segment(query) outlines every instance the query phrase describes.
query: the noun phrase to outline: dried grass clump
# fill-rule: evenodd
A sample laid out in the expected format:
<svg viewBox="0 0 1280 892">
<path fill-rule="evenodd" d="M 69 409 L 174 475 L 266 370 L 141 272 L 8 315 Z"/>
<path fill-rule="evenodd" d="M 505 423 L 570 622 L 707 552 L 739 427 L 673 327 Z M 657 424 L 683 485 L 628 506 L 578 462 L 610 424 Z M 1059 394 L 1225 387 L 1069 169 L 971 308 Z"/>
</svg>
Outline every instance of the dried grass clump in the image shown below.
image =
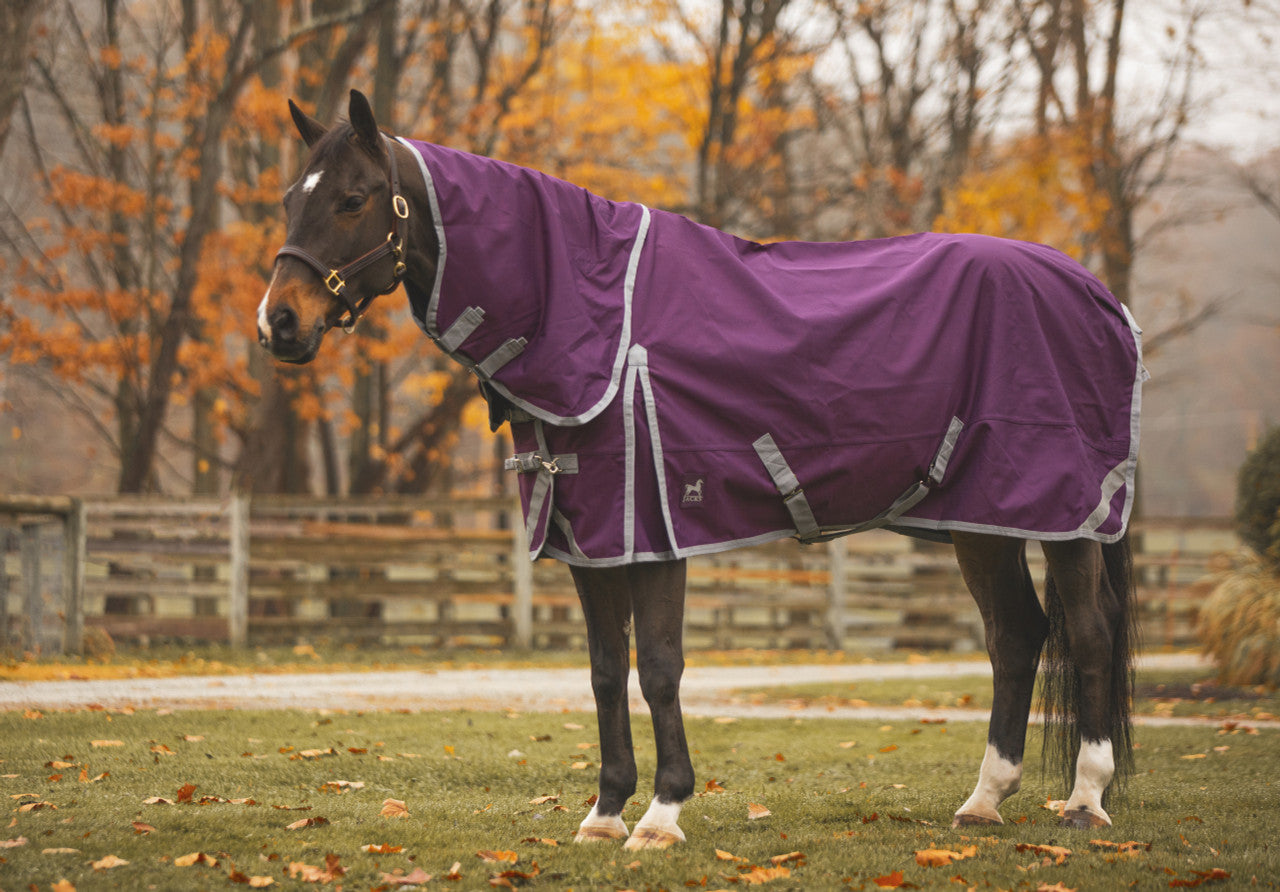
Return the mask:
<svg viewBox="0 0 1280 892">
<path fill-rule="evenodd" d="M 1204 650 L 1218 665 L 1220 682 L 1227 684 L 1280 686 L 1280 577 L 1262 560 L 1251 558 L 1235 571 L 1223 573 L 1199 612 L 1198 631 Z"/>
</svg>

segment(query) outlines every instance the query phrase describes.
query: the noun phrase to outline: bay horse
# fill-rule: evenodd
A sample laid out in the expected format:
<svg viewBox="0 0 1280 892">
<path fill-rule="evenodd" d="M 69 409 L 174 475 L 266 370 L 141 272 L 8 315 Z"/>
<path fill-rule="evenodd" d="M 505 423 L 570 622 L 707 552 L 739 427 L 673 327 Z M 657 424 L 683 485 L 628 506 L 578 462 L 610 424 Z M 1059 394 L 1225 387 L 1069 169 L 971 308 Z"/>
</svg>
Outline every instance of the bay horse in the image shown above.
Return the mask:
<svg viewBox="0 0 1280 892">
<path fill-rule="evenodd" d="M 1106 475 L 1077 486 L 1072 467 L 1056 474 L 1045 458 L 1021 475 L 991 470 L 973 484 L 957 465 L 994 466 L 994 451 L 979 459 L 1004 416 L 1049 398 L 1038 389 L 1003 398 L 983 421 L 975 408 L 958 409 L 939 445 L 931 433 L 927 448 L 885 434 L 890 453 L 917 453 L 917 479 L 895 500 L 894 472 L 871 472 L 833 501 L 796 479 L 822 475 L 780 427 L 711 461 L 695 450 L 692 466 L 671 472 L 691 451 L 674 447 L 686 423 L 671 422 L 683 396 L 661 373 L 662 339 L 641 331 L 646 313 L 658 313 L 684 330 L 718 325 L 697 350 L 728 362 L 739 348 L 722 344 L 745 335 L 755 288 L 738 266 L 721 273 L 741 285 L 709 287 L 706 299 L 730 302 L 685 321 L 692 300 L 665 306 L 640 286 L 677 261 L 654 261 L 641 246 L 673 230 L 690 256 L 728 252 L 736 262 L 796 270 L 820 247 L 795 243 L 761 247 L 641 206 L 615 204 L 527 170 L 382 134 L 364 95 L 352 90 L 347 120 L 328 129 L 289 102 L 294 123 L 310 152 L 304 171 L 283 197 L 288 231 L 256 318 L 260 343 L 279 360 L 302 364 L 314 359 L 328 330 L 353 327 L 375 298 L 405 284 L 417 323 L 449 354 L 476 373 L 497 425 L 509 420 L 516 443 L 530 447 L 507 462 L 520 476 L 533 550 L 569 562 L 585 616 L 601 751 L 598 798 L 576 833 L 576 841 L 626 839 L 626 848 L 660 848 L 685 839 L 677 819 L 695 784 L 679 701 L 687 556 L 787 535 L 811 542 L 876 526 L 953 542 L 962 575 L 983 619 L 995 690 L 987 743 L 973 792 L 954 814 L 953 826 L 1002 824 L 999 805 L 1019 788 L 1034 683 L 1044 649 L 1045 752 L 1071 786 L 1061 819 L 1071 829 L 1111 825 L 1103 797 L 1131 769 L 1130 715 L 1134 615 L 1127 524 L 1136 451 L 1138 386 L 1144 378 L 1136 326 L 1104 288 L 1070 261 L 1037 246 L 976 237 L 923 237 L 846 244 L 896 277 L 920 252 L 940 252 L 960 272 L 940 280 L 936 263 L 922 272 L 935 289 L 968 288 L 977 296 L 964 313 L 978 320 L 968 334 L 933 336 L 914 375 L 930 379 L 906 396 L 861 370 L 830 386 L 889 389 L 892 400 L 858 421 L 871 429 L 903 406 L 957 391 L 935 365 L 953 344 L 975 364 L 1019 363 L 1035 338 L 1019 328 L 1009 335 L 1019 346 L 1003 353 L 982 300 L 1011 281 L 1030 294 L 1038 277 L 1055 276 L 1092 295 L 1084 303 L 1104 313 L 1073 325 L 1097 336 L 1059 366 L 1096 366 L 1125 343 L 1117 385 L 1097 385 L 1049 413 L 1105 414 L 1108 404 L 1121 406 Z M 1043 479 L 1025 511 L 1056 510 L 1084 489 L 1090 516 L 1061 532 L 1036 531 L 1037 522 L 948 521 L 947 492 L 973 489 L 966 498 L 1003 511 L 1025 479 Z M 637 784 L 627 693 L 632 631 L 641 690 L 650 708 L 658 756 L 653 799 L 631 831 L 621 815 Z M 766 521 L 696 544 L 697 530 L 751 516 L 756 507 L 728 510 L 716 500 L 754 485 L 757 503 L 769 497 Z M 581 351 L 558 342 L 539 353 L 536 338 L 562 335 L 583 343 L 595 328 L 609 333 L 590 360 L 604 365 L 603 375 L 565 382 Z M 567 264 L 569 310 L 531 306 L 522 289 L 555 280 Z M 480 169 L 547 191 L 513 193 L 517 208 L 465 178 Z M 1003 425 L 1051 432 L 1037 448 L 1052 452 L 1081 422 L 1054 416 L 1044 423 Z M 711 414 L 728 417 L 758 405 L 789 402 L 770 393 L 741 401 L 724 389 Z M 1026 560 L 1027 539 L 1041 540 L 1048 570 L 1042 608 Z M 605 423 L 625 436 L 625 448 L 593 450 L 584 433 Z M 867 443 L 852 437 L 843 450 L 819 449 L 856 470 L 865 467 Z M 616 497 L 590 475 L 592 461 L 627 475 Z M 786 339 L 825 325 L 792 325 L 771 305 L 767 325 Z M 814 519 L 846 497 L 860 506 L 833 526 Z M 627 296 L 624 317 L 596 301 L 595 286 Z M 842 310 L 840 294 L 807 298 L 805 312 Z M 608 556 L 593 536 L 625 513 Z M 595 209 L 584 234 L 559 231 L 586 208 Z M 518 318 L 508 325 L 483 300 L 516 294 L 503 313 Z M 1049 361 L 988 376 L 1021 381 Z M 575 501 L 606 506 L 599 518 L 583 520 Z M 470 306 L 445 310 L 458 281 Z M 848 305 L 876 326 L 881 318 L 850 296 Z M 895 296 L 893 319 L 919 313 Z M 1036 273 L 1022 277 L 1014 268 L 1033 253 Z M 637 513 L 642 502 L 659 504 L 658 521 Z M 895 368 L 906 346 L 876 367 Z M 1032 301 L 1006 298 L 997 302 L 1015 309 Z M 535 375 L 538 384 L 524 388 L 516 375 Z M 808 408 L 798 408 L 792 422 L 805 424 Z M 821 366 L 846 361 L 838 349 Z M 1023 448 L 1008 440 L 996 452 Z"/>
</svg>

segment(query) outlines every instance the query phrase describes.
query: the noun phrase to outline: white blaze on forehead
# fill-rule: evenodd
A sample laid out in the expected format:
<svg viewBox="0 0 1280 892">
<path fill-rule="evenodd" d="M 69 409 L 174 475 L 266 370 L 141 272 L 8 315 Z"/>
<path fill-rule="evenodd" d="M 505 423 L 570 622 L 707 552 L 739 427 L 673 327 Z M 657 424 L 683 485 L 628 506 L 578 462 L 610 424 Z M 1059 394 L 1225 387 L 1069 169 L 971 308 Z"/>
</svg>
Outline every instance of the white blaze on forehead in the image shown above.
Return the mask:
<svg viewBox="0 0 1280 892">
<path fill-rule="evenodd" d="M 307 194 L 311 193 L 319 183 L 323 175 L 324 171 L 320 170 L 312 173 L 305 178 L 302 184 L 302 191 Z"/>
</svg>

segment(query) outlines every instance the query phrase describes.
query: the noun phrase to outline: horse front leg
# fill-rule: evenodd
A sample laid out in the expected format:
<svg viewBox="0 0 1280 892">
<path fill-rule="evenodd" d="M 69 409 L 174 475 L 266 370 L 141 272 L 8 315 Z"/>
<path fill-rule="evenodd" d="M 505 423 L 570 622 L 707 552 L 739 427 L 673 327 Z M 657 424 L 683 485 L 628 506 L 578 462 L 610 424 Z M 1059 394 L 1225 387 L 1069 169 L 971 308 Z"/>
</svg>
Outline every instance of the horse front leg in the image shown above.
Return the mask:
<svg viewBox="0 0 1280 892">
<path fill-rule="evenodd" d="M 598 798 L 576 833 L 575 843 L 628 838 L 628 829 L 621 816 L 628 799 L 635 793 L 637 774 L 632 743 L 628 700 L 629 652 L 629 630 L 632 607 L 631 590 L 626 568 L 591 568 L 571 567 L 586 622 L 592 686 L 596 703 L 601 759 Z"/>
<path fill-rule="evenodd" d="M 626 845 L 628 849 L 663 848 L 686 839 L 678 824 L 682 804 L 693 794 L 694 776 L 685 734 L 679 696 L 679 688 L 684 666 L 682 638 L 686 572 L 685 560 L 632 565 L 631 572 L 639 681 L 652 717 L 657 756 L 654 796 L 646 813 L 636 825 Z"/>
<path fill-rule="evenodd" d="M 953 533 L 953 540 L 963 577 L 980 610 L 984 624 L 986 643 L 993 671 L 993 700 L 987 745 L 974 791 L 954 815 L 953 827 L 1004 823 L 998 811 L 1000 804 L 1020 788 L 1027 725 L 1040 653 L 1049 624 L 1038 601 L 1025 558 L 1025 543 L 1018 539 L 972 534 Z"/>
</svg>

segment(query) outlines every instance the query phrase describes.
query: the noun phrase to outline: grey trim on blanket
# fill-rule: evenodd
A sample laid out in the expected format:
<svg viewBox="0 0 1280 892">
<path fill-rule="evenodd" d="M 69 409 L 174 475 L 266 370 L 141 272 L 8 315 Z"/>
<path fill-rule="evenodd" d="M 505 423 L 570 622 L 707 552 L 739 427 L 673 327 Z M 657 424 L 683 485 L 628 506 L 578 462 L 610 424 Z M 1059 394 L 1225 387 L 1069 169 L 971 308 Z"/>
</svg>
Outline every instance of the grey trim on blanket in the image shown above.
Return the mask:
<svg viewBox="0 0 1280 892">
<path fill-rule="evenodd" d="M 523 352 L 527 344 L 527 340 L 522 337 L 507 340 L 482 361 L 474 366 L 474 370 L 481 379 L 488 382 L 496 372 Z"/>
<path fill-rule="evenodd" d="M 799 481 L 771 435 L 767 432 L 752 444 L 774 484 L 783 498 L 783 502 L 796 526 L 796 536 L 803 541 L 819 536 L 819 527 Z"/>
<path fill-rule="evenodd" d="M 439 330 L 437 316 L 439 308 L 441 286 L 447 259 L 447 239 L 434 180 L 423 156 L 402 136 L 397 140 L 412 151 L 425 183 L 434 226 L 439 244 L 436 274 L 424 318 L 415 321 L 448 354 L 482 376 L 484 380 L 514 406 L 535 418 L 556 426 L 574 426 L 587 423 L 611 404 L 619 389 L 628 352 L 631 346 L 632 316 L 632 302 L 639 263 L 650 227 L 651 215 L 647 206 L 641 206 L 641 217 L 630 251 L 624 284 L 622 321 L 618 347 L 609 383 L 599 400 L 580 414 L 569 416 L 561 416 L 538 407 L 514 394 L 501 383 L 487 379 L 500 365 L 484 373 L 490 357 L 480 363 L 470 363 L 450 349 L 446 349 L 443 335 Z M 465 334 L 473 333 L 474 327 Z"/>
</svg>

